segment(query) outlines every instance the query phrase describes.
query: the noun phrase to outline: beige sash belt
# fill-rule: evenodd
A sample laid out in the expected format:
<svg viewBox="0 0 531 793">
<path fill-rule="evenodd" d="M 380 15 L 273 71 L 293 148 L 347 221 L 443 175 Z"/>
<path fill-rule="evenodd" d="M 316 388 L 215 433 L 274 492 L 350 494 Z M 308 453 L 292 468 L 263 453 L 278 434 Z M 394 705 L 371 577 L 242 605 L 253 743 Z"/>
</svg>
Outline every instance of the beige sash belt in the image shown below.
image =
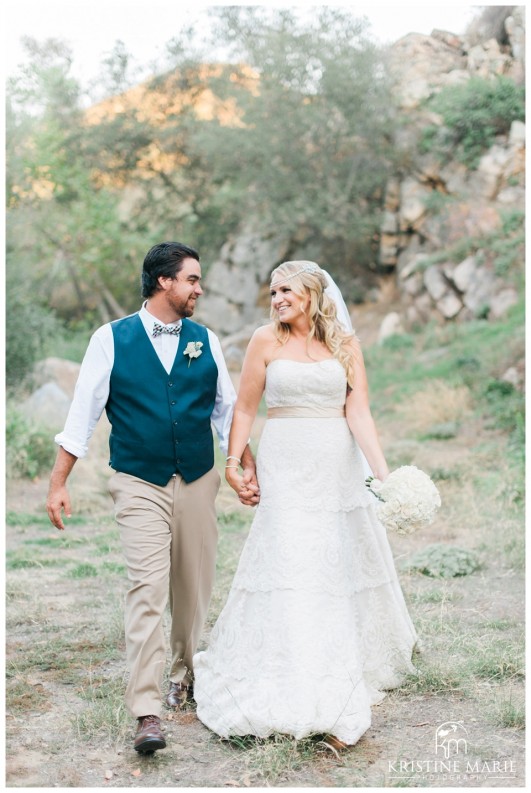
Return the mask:
<svg viewBox="0 0 531 793">
<path fill-rule="evenodd" d="M 340 418 L 345 417 L 345 407 L 321 407 L 317 406 L 284 406 L 268 408 L 267 413 L 267 418 Z"/>
</svg>

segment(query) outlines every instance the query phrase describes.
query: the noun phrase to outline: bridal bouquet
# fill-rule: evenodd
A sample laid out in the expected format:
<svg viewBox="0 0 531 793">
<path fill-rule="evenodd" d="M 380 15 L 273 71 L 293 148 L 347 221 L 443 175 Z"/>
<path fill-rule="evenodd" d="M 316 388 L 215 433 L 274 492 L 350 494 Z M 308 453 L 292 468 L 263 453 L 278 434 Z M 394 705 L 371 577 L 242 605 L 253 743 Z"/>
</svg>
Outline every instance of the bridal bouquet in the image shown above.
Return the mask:
<svg viewBox="0 0 531 793">
<path fill-rule="evenodd" d="M 378 518 L 386 528 L 399 534 L 409 534 L 433 522 L 436 514 L 441 504 L 440 494 L 429 476 L 415 466 L 403 466 L 390 473 L 384 482 L 372 477 L 366 478 L 366 484 L 372 494 L 376 496 L 380 502 L 377 507 Z"/>
</svg>

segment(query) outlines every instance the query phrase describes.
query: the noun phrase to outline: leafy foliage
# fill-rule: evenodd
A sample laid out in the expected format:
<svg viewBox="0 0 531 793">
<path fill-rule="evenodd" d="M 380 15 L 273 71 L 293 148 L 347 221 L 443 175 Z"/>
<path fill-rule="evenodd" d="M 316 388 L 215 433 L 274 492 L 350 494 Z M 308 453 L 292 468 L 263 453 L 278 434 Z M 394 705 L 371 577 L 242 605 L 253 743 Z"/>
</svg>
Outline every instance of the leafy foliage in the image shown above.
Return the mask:
<svg viewBox="0 0 531 793">
<path fill-rule="evenodd" d="M 493 143 L 496 135 L 508 132 L 513 121 L 518 120 L 523 121 L 525 117 L 525 89 L 507 77 L 498 76 L 493 80 L 473 76 L 465 85 L 446 87 L 428 102 L 429 109 L 440 114 L 443 120 L 444 127 L 429 126 L 425 129 L 422 144 L 424 150 L 435 150 L 442 158 L 455 149 L 455 156 L 462 162 L 470 167 L 475 167 L 484 151 Z"/>
<path fill-rule="evenodd" d="M 363 34 L 363 24 L 339 9 L 320 8 L 313 23 L 302 25 L 292 11 L 282 10 L 273 15 L 254 7 L 229 7 L 216 11 L 216 35 L 229 43 L 232 63 L 208 82 L 213 91 L 227 102 L 233 101 L 238 111 L 238 124 L 200 124 L 192 142 L 196 155 L 205 157 L 211 166 L 214 183 L 231 186 L 235 212 L 239 217 L 254 213 L 276 230 L 318 247 L 325 258 L 333 251 L 339 261 L 362 257 L 367 262 L 371 233 L 375 228 L 374 210 L 387 176 L 391 153 L 389 142 L 393 113 L 382 56 Z"/>
<path fill-rule="evenodd" d="M 502 380 L 492 379 L 487 384 L 484 390 L 484 397 L 487 401 L 489 412 L 492 417 L 495 426 L 506 431 L 509 435 L 513 454 L 521 455 L 522 464 L 525 450 L 525 396 L 520 390 L 516 389 L 512 383 Z"/>
<path fill-rule="evenodd" d="M 480 561 L 474 552 L 461 548 L 437 543 L 428 546 L 415 553 L 406 566 L 408 570 L 419 572 L 427 576 L 445 578 L 468 575 L 480 568 Z"/>
<path fill-rule="evenodd" d="M 30 279 L 34 288 L 32 309 L 37 315 L 43 307 L 54 306 L 61 318 L 92 312 L 103 321 L 122 315 L 139 302 L 138 252 L 150 244 L 150 236 L 128 228 L 120 216 L 118 195 L 105 184 L 99 184 L 94 166 L 91 129 L 86 125 L 79 88 L 69 74 L 71 63 L 68 51 L 52 41 L 49 50 L 30 41 L 30 50 L 33 55 L 32 65 L 8 86 L 7 138 L 8 142 L 7 237 L 9 255 L 8 268 L 12 282 Z M 122 295 L 125 299 L 125 308 L 121 303 Z"/>
<path fill-rule="evenodd" d="M 62 42 L 25 40 L 32 64 L 9 82 L 7 96 L 9 266 L 20 276 L 31 274 L 39 304 L 53 307 L 63 320 L 91 319 L 93 326 L 136 309 L 139 298 L 138 274 L 146 249 L 162 239 L 184 239 L 200 249 L 205 269 L 224 243 L 250 218 L 311 252 L 343 263 L 346 272 L 353 261 L 368 264 L 378 219 L 375 211 L 392 157 L 389 134 L 393 115 L 382 56 L 364 35 L 364 25 L 348 12 L 324 7 L 307 22 L 292 11 L 254 7 L 212 8 L 213 25 L 186 31 L 168 45 L 169 71 L 129 90 L 132 60 L 119 41 L 104 65 L 106 90 L 125 90 L 119 99 L 85 108 L 86 98 L 71 74 L 72 54 Z"/>
<path fill-rule="evenodd" d="M 34 479 L 40 474 L 49 472 L 55 458 L 56 448 L 49 431 L 43 428 L 33 425 L 18 411 L 10 405 L 7 410 L 6 425 L 6 465 L 8 476 L 14 478 L 18 477 Z"/>
<path fill-rule="evenodd" d="M 9 318 L 6 324 L 5 341 L 6 384 L 9 390 L 14 390 L 23 384 L 32 370 L 34 364 L 42 354 L 48 339 L 54 336 L 57 331 L 58 324 L 54 315 L 35 300 L 28 301 L 27 281 L 17 279 L 15 272 L 9 268 L 10 257 L 8 252 L 8 269 L 6 281 L 6 301 L 9 308 Z"/>
</svg>

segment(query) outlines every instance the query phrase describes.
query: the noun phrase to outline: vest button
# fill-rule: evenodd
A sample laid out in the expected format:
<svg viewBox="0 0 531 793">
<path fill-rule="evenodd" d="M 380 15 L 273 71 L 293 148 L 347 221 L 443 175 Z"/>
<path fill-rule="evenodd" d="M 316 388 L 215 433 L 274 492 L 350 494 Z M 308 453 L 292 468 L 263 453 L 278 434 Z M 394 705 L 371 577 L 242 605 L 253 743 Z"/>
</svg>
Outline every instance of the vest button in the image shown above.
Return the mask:
<svg viewBox="0 0 531 793">
<path fill-rule="evenodd" d="M 176 421 L 175 419 L 173 422 L 174 425 L 177 425 L 178 423 L 177 419 Z"/>
<path fill-rule="evenodd" d="M 176 401 L 170 401 L 172 402 L 169 404 L 174 405 L 176 404 Z"/>
<path fill-rule="evenodd" d="M 169 387 L 172 387 L 173 385 L 172 381 L 171 383 L 170 381 L 168 384 Z"/>
</svg>

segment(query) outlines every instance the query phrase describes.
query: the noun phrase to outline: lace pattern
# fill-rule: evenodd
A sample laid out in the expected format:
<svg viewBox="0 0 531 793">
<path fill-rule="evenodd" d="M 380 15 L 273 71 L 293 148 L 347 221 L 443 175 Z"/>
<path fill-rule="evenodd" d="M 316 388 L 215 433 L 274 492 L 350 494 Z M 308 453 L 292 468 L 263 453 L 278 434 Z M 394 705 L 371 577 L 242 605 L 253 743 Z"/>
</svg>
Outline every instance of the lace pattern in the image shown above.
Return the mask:
<svg viewBox="0 0 531 793">
<path fill-rule="evenodd" d="M 383 698 L 385 690 L 396 687 L 413 668 L 410 658 L 416 637 L 399 584 L 385 531 L 376 517 L 373 497 L 366 491 L 361 455 L 344 418 L 270 418 L 265 424 L 256 461 L 262 496 L 225 606 L 211 634 L 209 649 L 194 656 L 194 691 L 199 719 L 221 736 L 254 734 L 263 738 L 279 731 L 299 738 L 316 733 L 331 733 L 348 744 L 355 743 L 370 726 L 370 706 Z M 311 364 L 277 360 L 267 367 L 266 396 L 267 406 L 310 405 L 340 407 L 345 401 L 346 379 L 341 365 L 334 359 Z"/>
</svg>

